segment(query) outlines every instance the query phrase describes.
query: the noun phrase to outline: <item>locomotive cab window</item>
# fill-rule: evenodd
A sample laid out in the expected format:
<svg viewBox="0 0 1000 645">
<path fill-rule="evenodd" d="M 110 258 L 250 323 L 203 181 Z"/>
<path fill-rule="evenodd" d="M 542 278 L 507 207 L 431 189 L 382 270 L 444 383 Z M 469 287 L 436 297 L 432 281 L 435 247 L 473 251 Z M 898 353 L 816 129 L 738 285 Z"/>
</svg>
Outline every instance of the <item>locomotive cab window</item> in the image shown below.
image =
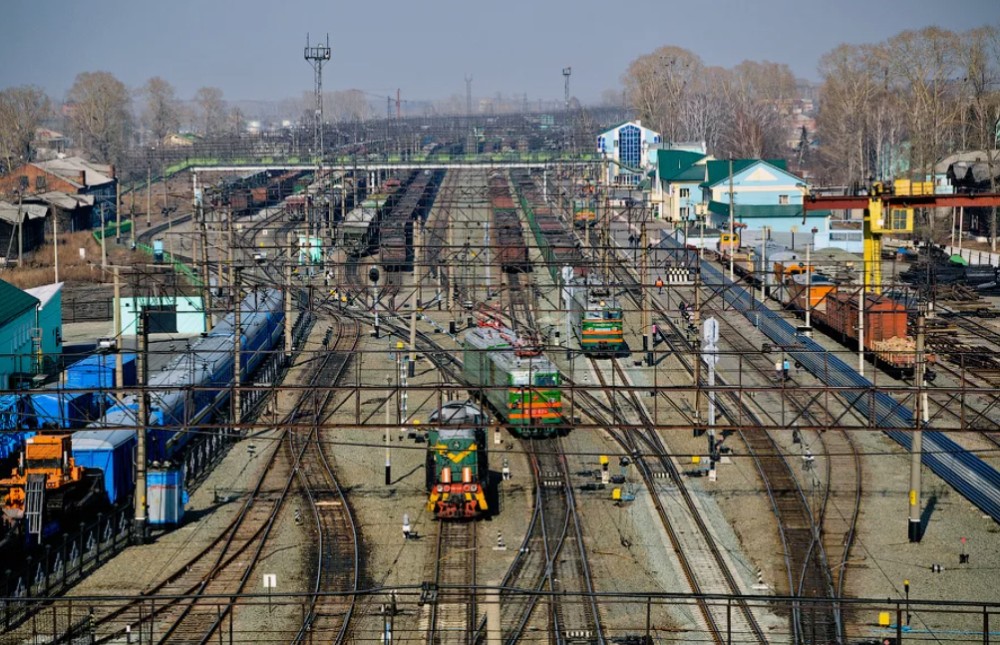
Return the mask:
<svg viewBox="0 0 1000 645">
<path fill-rule="evenodd" d="M 555 386 L 559 384 L 558 374 L 556 372 L 551 374 L 539 374 L 534 376 L 534 386 Z"/>
</svg>

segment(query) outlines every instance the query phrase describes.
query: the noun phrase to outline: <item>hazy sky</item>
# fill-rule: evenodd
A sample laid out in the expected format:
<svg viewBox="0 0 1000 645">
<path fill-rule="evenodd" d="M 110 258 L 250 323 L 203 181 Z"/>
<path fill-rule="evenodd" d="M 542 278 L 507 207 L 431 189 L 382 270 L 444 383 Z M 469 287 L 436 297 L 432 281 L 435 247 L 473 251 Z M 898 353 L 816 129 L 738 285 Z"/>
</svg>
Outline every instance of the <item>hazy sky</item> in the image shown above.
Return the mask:
<svg viewBox="0 0 1000 645">
<path fill-rule="evenodd" d="M 731 66 L 745 59 L 787 62 L 798 77 L 816 79 L 818 58 L 838 44 L 876 42 L 905 29 L 936 25 L 958 31 L 1000 20 L 1000 0 L 632 0 L 628 2 L 581 0 L 368 0 L 364 1 L 184 0 L 3 0 L 5 30 L 0 42 L 0 87 L 34 82 L 61 99 L 80 71 L 108 70 L 133 88 L 156 74 L 175 84 L 180 98 L 190 98 L 200 85 L 220 86 L 227 99 L 276 99 L 299 96 L 312 88 L 312 70 L 301 57 L 307 31 L 317 38 L 330 33 L 333 58 L 324 69 L 325 90 L 357 88 L 382 97 L 400 87 L 404 98 L 429 99 L 465 94 L 464 75 L 473 74 L 473 92 L 476 97 L 528 92 L 529 99 L 561 97 L 563 67 L 572 65 L 571 92 L 585 101 L 596 100 L 604 89 L 619 87 L 619 77 L 633 58 L 668 43 L 695 51 L 707 64 Z"/>
</svg>

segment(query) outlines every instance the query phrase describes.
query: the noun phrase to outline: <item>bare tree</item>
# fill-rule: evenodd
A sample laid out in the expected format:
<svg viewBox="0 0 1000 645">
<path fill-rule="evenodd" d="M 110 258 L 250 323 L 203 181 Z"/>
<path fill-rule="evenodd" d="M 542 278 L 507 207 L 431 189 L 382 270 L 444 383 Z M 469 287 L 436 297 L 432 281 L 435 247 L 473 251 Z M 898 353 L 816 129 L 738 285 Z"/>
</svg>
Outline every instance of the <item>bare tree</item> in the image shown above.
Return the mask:
<svg viewBox="0 0 1000 645">
<path fill-rule="evenodd" d="M 930 175 L 934 163 L 954 142 L 954 124 L 959 120 L 953 79 L 957 71 L 958 38 L 955 33 L 935 27 L 929 27 L 918 31 L 905 31 L 889 39 L 885 49 L 890 80 L 896 92 L 907 99 L 907 110 L 910 139 L 910 171 L 922 175 Z"/>
<path fill-rule="evenodd" d="M 32 86 L 11 87 L 0 91 L 0 173 L 7 172 L 20 164 L 31 160 L 31 145 L 37 128 L 50 111 L 51 107 L 49 99 L 40 88 Z"/>
<path fill-rule="evenodd" d="M 216 87 L 202 87 L 196 91 L 194 100 L 199 109 L 205 136 L 213 136 L 221 133 L 225 124 L 225 106 L 222 90 Z"/>
<path fill-rule="evenodd" d="M 718 150 L 727 115 L 725 89 L 731 73 L 722 67 L 706 67 L 695 81 L 681 107 L 680 117 L 686 139 L 705 142 L 707 150 L 714 152 Z"/>
<path fill-rule="evenodd" d="M 733 70 L 721 83 L 725 98 L 725 114 L 716 155 L 721 157 L 740 158 L 759 158 L 783 156 L 787 151 L 785 126 L 778 106 L 789 78 L 794 89 L 794 77 L 782 66 L 744 62 Z"/>
<path fill-rule="evenodd" d="M 608 88 L 602 91 L 601 94 L 600 105 L 607 107 L 621 107 L 623 102 L 623 94 L 621 90 Z"/>
<path fill-rule="evenodd" d="M 841 45 L 823 56 L 820 61 L 820 73 L 823 79 L 820 91 L 820 106 L 817 124 L 823 144 L 820 153 L 825 166 L 829 169 L 829 181 L 851 184 L 864 180 L 869 173 L 867 152 L 871 136 L 869 130 L 872 101 L 877 89 L 872 68 L 872 48 Z"/>
<path fill-rule="evenodd" d="M 100 71 L 80 73 L 66 96 L 70 107 L 70 122 L 77 143 L 92 157 L 103 162 L 118 164 L 126 151 L 132 126 L 132 117 L 130 111 L 130 96 L 127 87 L 109 72 Z"/>
<path fill-rule="evenodd" d="M 365 94 L 360 90 L 341 90 L 324 95 L 324 114 L 329 121 L 342 122 L 367 121 L 373 117 L 374 111 Z M 311 107 L 311 95 L 307 96 L 307 105 Z"/>
<path fill-rule="evenodd" d="M 143 123 L 150 130 L 159 144 L 169 134 L 177 130 L 180 122 L 180 113 L 173 86 L 161 77 L 156 76 L 149 79 L 143 88 L 142 93 L 145 99 L 145 107 L 143 113 Z"/>
<path fill-rule="evenodd" d="M 962 92 L 962 141 L 974 148 L 984 150 L 989 178 L 991 192 L 997 192 L 998 152 L 998 129 L 1000 125 L 1000 28 L 993 25 L 972 30 L 962 35 L 963 46 L 958 50 L 958 63 L 964 77 Z M 991 250 L 997 251 L 997 210 L 994 206 L 991 213 L 990 226 Z"/>
<path fill-rule="evenodd" d="M 688 98 L 688 93 L 699 77 L 704 66 L 700 58 L 688 50 L 672 46 L 664 46 L 649 54 L 641 56 L 632 62 L 622 79 L 631 105 L 648 127 L 660 132 L 664 140 L 669 142 L 687 139 L 681 120 L 682 105 Z"/>
</svg>

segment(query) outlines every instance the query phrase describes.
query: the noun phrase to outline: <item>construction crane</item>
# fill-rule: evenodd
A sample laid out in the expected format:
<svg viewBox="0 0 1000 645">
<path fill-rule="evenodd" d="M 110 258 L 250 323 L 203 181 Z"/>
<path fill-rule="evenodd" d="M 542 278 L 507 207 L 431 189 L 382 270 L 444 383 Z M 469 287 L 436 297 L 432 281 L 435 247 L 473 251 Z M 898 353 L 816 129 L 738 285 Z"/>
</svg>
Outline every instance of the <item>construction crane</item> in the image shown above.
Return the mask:
<svg viewBox="0 0 1000 645">
<path fill-rule="evenodd" d="M 803 203 L 804 219 L 807 212 L 822 210 L 863 210 L 864 270 L 864 286 L 867 293 L 880 294 L 882 289 L 882 274 L 881 267 L 882 237 L 886 234 L 904 234 L 913 232 L 913 216 L 915 208 L 987 207 L 1000 206 L 1000 194 L 985 193 L 979 194 L 933 194 L 933 182 L 911 182 L 907 180 L 895 180 L 891 190 L 881 182 L 874 183 L 870 195 L 848 196 L 818 196 L 807 193 Z"/>
</svg>

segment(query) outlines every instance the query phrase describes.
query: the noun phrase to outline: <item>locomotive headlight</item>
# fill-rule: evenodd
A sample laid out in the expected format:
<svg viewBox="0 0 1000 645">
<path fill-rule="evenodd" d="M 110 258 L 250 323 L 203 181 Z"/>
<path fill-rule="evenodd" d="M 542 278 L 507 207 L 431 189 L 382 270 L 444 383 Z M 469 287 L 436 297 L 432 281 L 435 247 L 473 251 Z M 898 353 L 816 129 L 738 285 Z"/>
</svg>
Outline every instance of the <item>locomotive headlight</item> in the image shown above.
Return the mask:
<svg viewBox="0 0 1000 645">
<path fill-rule="evenodd" d="M 478 488 L 478 485 L 474 484 L 470 487 L 471 492 L 477 492 Z"/>
<path fill-rule="evenodd" d="M 437 491 L 438 493 L 442 493 L 444 490 L 444 489 L 443 485 L 439 484 L 437 486 Z"/>
</svg>

